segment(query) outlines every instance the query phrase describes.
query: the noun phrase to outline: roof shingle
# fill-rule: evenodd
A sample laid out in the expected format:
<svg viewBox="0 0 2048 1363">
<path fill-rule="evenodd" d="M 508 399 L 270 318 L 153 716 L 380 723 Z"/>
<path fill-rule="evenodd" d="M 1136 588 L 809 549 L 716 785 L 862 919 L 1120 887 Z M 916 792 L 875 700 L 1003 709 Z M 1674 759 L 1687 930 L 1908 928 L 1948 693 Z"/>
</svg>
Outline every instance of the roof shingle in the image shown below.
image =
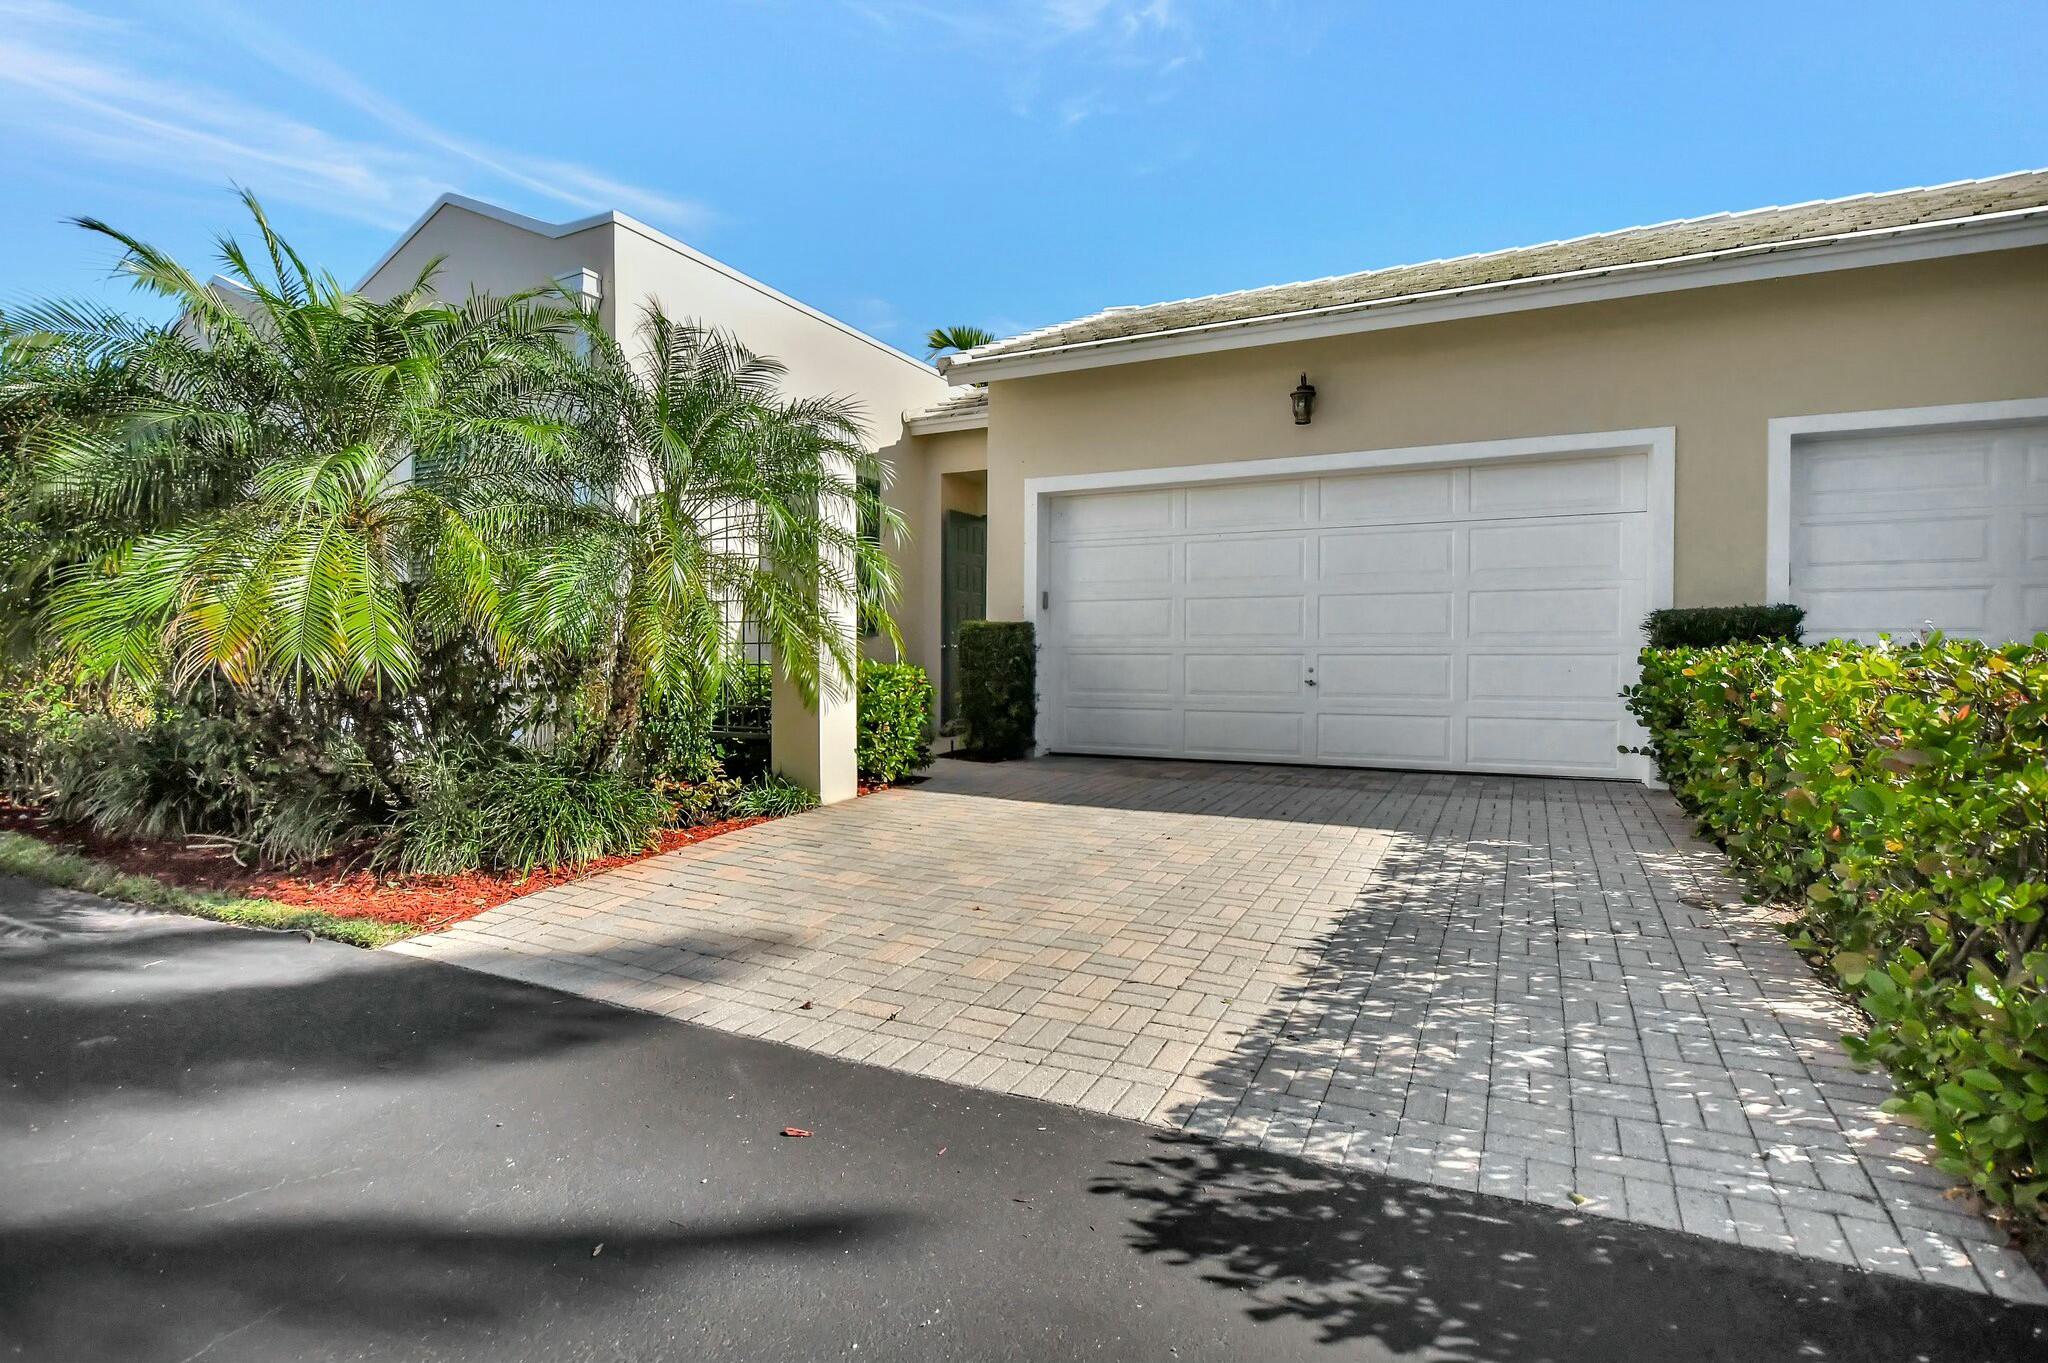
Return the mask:
<svg viewBox="0 0 2048 1363">
<path fill-rule="evenodd" d="M 1389 303 L 1439 293 L 1681 261 L 1730 251 L 1788 249 L 1819 244 L 1851 234 L 1986 217 L 2048 207 L 2048 170 L 2033 170 L 1979 180 L 1682 220 L 1530 246 L 1145 306 L 1121 307 L 978 347 L 957 358 L 975 361 L 1316 312 Z"/>
</svg>

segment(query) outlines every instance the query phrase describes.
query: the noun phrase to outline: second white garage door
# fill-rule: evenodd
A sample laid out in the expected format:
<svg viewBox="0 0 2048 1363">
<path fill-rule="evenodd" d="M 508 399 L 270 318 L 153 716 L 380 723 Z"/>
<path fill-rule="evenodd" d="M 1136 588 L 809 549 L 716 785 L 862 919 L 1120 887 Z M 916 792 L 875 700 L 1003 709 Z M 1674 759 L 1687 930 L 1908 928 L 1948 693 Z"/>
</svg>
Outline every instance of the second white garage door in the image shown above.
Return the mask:
<svg viewBox="0 0 2048 1363">
<path fill-rule="evenodd" d="M 1951 635 L 1993 640 L 2026 639 L 2048 628 L 2048 423 L 1821 438 L 1798 442 L 1792 449 L 1790 594 L 1806 611 L 1809 638 L 1910 638 L 1929 625 Z"/>
<path fill-rule="evenodd" d="M 1041 611 L 1046 739 L 1054 751 L 1586 775 L 1630 775 L 1640 769 L 1616 749 L 1633 735 L 1616 694 L 1629 678 L 1649 597 L 1651 545 L 1646 456 L 1632 454 L 1069 495 L 1050 505 L 1046 602 Z"/>
</svg>

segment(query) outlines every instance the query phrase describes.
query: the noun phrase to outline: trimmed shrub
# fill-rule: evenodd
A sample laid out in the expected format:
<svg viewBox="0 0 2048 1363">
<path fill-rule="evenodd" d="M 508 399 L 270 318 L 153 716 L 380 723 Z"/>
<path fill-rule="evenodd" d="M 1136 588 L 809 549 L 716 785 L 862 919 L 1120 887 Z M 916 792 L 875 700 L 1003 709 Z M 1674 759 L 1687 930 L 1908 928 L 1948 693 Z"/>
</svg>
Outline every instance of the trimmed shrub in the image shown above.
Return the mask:
<svg viewBox="0 0 2048 1363">
<path fill-rule="evenodd" d="M 1037 718 L 1035 666 L 1037 649 L 1034 627 L 1028 622 L 992 621 L 963 621 L 958 632 L 959 705 L 965 746 L 974 755 L 995 760 L 1009 760 L 1026 756 L 1034 744 Z"/>
<path fill-rule="evenodd" d="M 1652 611 L 1645 618 L 1643 628 L 1650 648 L 1707 648 L 1739 643 L 1768 642 L 1799 643 L 1803 634 L 1804 608 L 1791 604 L 1673 608 Z"/>
<path fill-rule="evenodd" d="M 926 672 L 915 664 L 861 661 L 857 710 L 857 765 L 862 780 L 889 784 L 931 764 L 930 733 L 935 692 Z"/>
<path fill-rule="evenodd" d="M 1948 640 L 1868 647 L 1842 641 L 1804 649 L 1767 645 L 1643 652 L 1642 680 L 1626 693 L 1666 782 L 1763 895 L 1795 901 L 1794 943 L 1830 967 L 1870 1016 L 1869 1028 L 1844 1042 L 1856 1060 L 1888 1066 L 1900 1091 L 1889 1105 L 1932 1133 L 1942 1166 L 2016 1214 L 2033 1237 L 2048 1229 L 2048 771 L 2048 634 L 2027 645 Z"/>
</svg>

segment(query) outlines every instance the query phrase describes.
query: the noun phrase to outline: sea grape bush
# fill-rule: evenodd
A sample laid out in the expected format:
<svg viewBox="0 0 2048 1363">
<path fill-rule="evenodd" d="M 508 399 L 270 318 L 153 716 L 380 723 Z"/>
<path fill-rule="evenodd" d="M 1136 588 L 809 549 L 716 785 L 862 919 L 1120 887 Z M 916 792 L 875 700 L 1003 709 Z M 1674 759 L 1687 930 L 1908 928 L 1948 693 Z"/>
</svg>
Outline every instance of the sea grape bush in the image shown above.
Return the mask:
<svg viewBox="0 0 2048 1363">
<path fill-rule="evenodd" d="M 1624 695 L 1649 736 L 1647 749 L 1682 804 L 1728 852 L 1759 893 L 1797 903 L 1794 943 L 1828 965 L 1863 1006 L 1871 1025 L 1844 1043 L 1858 1060 L 1886 1065 L 1899 1087 L 1891 1106 L 1931 1131 L 1944 1168 L 1967 1179 L 2037 1236 L 2048 1226 L 2048 945 L 2042 912 L 2048 897 L 2048 634 L 2027 643 L 1996 645 L 1937 637 L 1910 644 L 1833 642 L 1802 648 L 1773 643 L 1643 651 L 1641 680 Z"/>
</svg>

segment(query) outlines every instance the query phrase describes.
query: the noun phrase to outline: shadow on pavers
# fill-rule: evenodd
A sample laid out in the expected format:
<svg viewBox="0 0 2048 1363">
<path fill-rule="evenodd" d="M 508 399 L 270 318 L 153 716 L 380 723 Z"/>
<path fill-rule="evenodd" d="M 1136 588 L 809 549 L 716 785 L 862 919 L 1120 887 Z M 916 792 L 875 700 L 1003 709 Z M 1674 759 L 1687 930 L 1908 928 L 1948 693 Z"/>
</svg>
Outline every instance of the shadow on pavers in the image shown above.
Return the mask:
<svg viewBox="0 0 2048 1363">
<path fill-rule="evenodd" d="M 1090 1191 L 1116 1201 L 1130 1217 L 1126 1240 L 1137 1250 L 1188 1268 L 1218 1288 L 1243 1295 L 1247 1315 L 1262 1322 L 1293 1318 L 1314 1324 L 1326 1345 L 1372 1341 L 1395 1355 L 1489 1363 L 1583 1363 L 1596 1359 L 1904 1359 L 2009 1360 L 2048 1357 L 2048 1310 L 1525 1203 L 1333 1169 L 1305 1161 L 1172 1133 L 1153 1138 L 1157 1152 L 1096 1181 Z"/>
</svg>

